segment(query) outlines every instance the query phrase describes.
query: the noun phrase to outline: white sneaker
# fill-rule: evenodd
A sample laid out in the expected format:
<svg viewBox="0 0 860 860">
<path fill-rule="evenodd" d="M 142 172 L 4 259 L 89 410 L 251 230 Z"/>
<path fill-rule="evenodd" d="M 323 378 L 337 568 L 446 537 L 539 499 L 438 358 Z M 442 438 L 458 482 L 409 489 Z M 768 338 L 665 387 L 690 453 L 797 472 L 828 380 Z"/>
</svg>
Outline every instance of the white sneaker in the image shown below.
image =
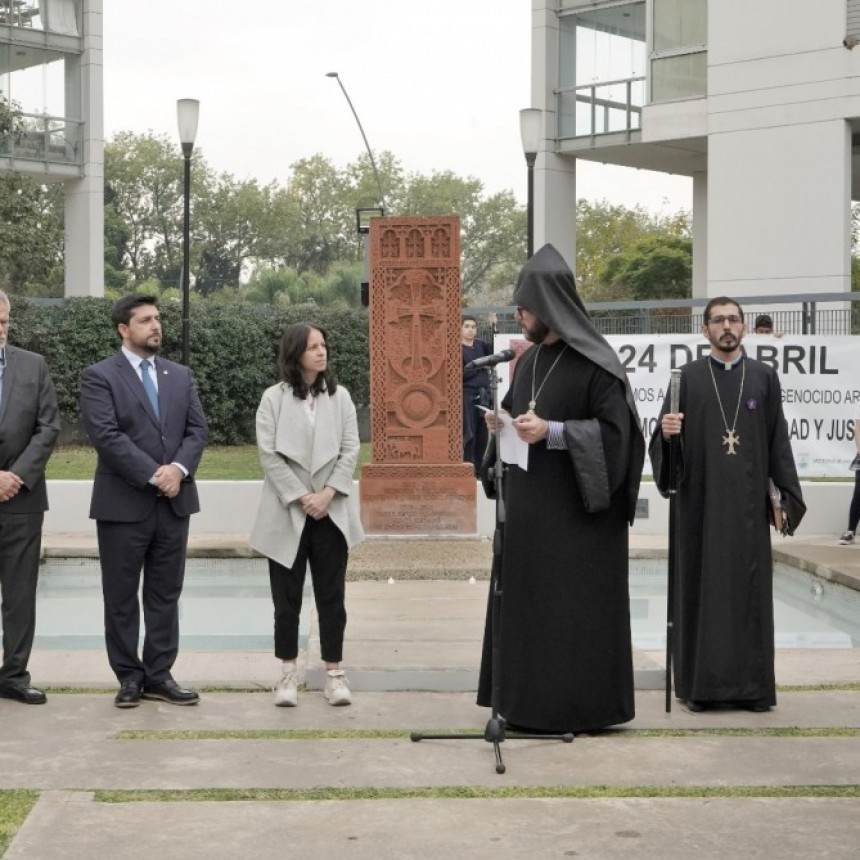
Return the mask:
<svg viewBox="0 0 860 860">
<path fill-rule="evenodd" d="M 849 530 L 842 534 L 839 540 L 839 545 L 849 545 L 853 543 L 855 536 L 853 531 Z"/>
<path fill-rule="evenodd" d="M 298 703 L 298 688 L 295 671 L 284 673 L 274 689 L 274 705 L 281 707 L 295 707 Z"/>
<path fill-rule="evenodd" d="M 347 684 L 344 672 L 341 670 L 328 670 L 324 695 L 329 704 L 333 706 L 343 706 L 351 704 L 351 693 Z"/>
</svg>

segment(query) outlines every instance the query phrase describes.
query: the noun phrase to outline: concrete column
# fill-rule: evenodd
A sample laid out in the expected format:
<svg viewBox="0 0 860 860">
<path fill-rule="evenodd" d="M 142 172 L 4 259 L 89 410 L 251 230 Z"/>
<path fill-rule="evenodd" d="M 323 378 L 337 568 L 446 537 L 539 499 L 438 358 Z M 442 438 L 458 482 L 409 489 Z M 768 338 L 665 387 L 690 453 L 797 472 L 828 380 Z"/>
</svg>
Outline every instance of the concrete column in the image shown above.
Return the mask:
<svg viewBox="0 0 860 860">
<path fill-rule="evenodd" d="M 65 183 L 65 296 L 102 296 L 104 292 L 104 169 L 102 22 L 102 0 L 88 0 L 83 7 L 83 28 L 84 36 L 83 53 L 80 60 L 80 90 L 83 124 L 82 156 L 83 160 L 83 178 Z"/>
<path fill-rule="evenodd" d="M 575 273 L 576 257 L 576 159 L 569 157 L 563 157 L 545 151 L 539 154 L 535 171 L 535 251 L 548 242 L 552 243 Z"/>
<path fill-rule="evenodd" d="M 708 248 L 707 236 L 708 216 L 708 172 L 698 172 L 693 174 L 693 204 L 692 227 L 693 254 L 692 297 L 697 298 L 707 296 Z"/>
<path fill-rule="evenodd" d="M 574 158 L 555 155 L 555 142 L 557 134 L 557 98 L 554 92 L 558 85 L 559 28 L 555 0 L 532 0 L 532 81 L 531 96 L 532 106 L 540 108 L 544 116 L 544 130 L 542 146 L 537 158 L 534 179 L 534 246 L 536 250 L 548 242 L 553 244 L 571 268 L 575 271 L 576 243 L 576 162 Z"/>
</svg>

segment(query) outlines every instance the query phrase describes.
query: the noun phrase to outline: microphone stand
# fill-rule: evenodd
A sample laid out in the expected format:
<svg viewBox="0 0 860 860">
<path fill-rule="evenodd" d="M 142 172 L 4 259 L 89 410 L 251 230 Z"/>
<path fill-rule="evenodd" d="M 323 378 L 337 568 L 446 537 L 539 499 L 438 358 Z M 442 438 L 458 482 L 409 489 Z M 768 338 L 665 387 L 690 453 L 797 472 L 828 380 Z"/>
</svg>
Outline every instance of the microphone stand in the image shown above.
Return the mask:
<svg viewBox="0 0 860 860">
<path fill-rule="evenodd" d="M 669 479 L 668 483 L 669 503 L 669 532 L 668 539 L 669 545 L 667 573 L 667 617 L 666 642 L 665 713 L 671 713 L 672 685 L 672 666 L 674 631 L 674 601 L 675 583 L 677 575 L 679 550 L 678 543 L 679 531 L 677 522 L 679 514 L 677 502 L 678 477 L 677 472 L 677 450 L 679 443 L 679 436 L 673 435 L 669 442 Z M 679 394 L 681 374 L 681 369 L 672 369 L 670 380 L 670 411 L 675 415 L 679 410 Z"/>
<path fill-rule="evenodd" d="M 410 738 L 414 743 L 426 739 L 474 739 L 483 740 L 493 745 L 496 773 L 504 774 L 506 769 L 502 757 L 500 745 L 507 739 L 561 740 L 570 744 L 574 739 L 573 733 L 555 734 L 534 734 L 523 732 L 507 732 L 504 718 L 499 713 L 502 683 L 501 636 L 502 567 L 504 538 L 505 508 L 503 487 L 504 467 L 501 458 L 501 447 L 498 437 L 500 430 L 497 369 L 494 364 L 490 370 L 490 388 L 492 395 L 496 432 L 493 440 L 494 450 L 493 479 L 496 521 L 493 539 L 493 555 L 490 584 L 491 652 L 491 715 L 482 734 L 463 733 L 457 734 L 435 734 L 411 733 Z"/>
</svg>

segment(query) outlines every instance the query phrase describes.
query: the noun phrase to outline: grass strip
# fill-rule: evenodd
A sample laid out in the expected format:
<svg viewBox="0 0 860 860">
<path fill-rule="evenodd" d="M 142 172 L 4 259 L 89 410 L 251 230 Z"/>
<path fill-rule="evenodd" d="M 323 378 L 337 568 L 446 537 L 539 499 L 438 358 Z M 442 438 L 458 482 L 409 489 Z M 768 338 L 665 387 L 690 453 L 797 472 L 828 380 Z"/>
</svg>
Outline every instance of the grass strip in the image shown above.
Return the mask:
<svg viewBox="0 0 860 860">
<path fill-rule="evenodd" d="M 40 793 L 35 790 L 15 789 L 13 790 L 0 790 L 0 858 L 2 856 L 38 799 Z"/>
<path fill-rule="evenodd" d="M 339 730 L 313 729 L 250 729 L 246 730 L 122 730 L 111 736 L 113 740 L 128 741 L 244 740 L 374 740 L 409 739 L 411 732 L 403 729 L 361 729 Z M 636 738 L 729 737 L 798 737 L 803 738 L 836 737 L 860 737 L 860 727 L 782 727 L 734 728 L 704 727 L 680 729 L 659 728 L 647 729 L 618 729 L 597 733 L 589 733 L 588 737 L 631 739 Z M 480 734 L 479 728 L 463 729 L 433 729 L 423 730 L 418 734 Z"/>
<path fill-rule="evenodd" d="M 793 692 L 817 692 L 840 691 L 856 692 L 860 690 L 860 682 L 841 682 L 843 683 L 804 685 L 777 685 L 777 691 L 790 693 Z"/>
<path fill-rule="evenodd" d="M 845 785 L 773 786 L 520 786 L 501 787 L 453 786 L 417 788 L 323 787 L 302 789 L 99 790 L 95 791 L 95 801 L 103 803 L 169 802 L 299 801 L 423 799 L 608 798 L 860 798 L 860 784 Z"/>
</svg>

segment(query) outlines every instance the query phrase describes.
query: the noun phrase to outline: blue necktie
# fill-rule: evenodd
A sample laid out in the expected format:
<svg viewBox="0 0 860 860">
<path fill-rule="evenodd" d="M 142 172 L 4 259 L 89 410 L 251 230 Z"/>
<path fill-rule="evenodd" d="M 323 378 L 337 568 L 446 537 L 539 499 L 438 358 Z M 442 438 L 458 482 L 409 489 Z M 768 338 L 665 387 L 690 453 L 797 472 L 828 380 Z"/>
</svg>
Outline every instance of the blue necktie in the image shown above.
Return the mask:
<svg viewBox="0 0 860 860">
<path fill-rule="evenodd" d="M 149 373 L 149 368 L 152 366 L 149 360 L 145 359 L 140 362 L 141 376 L 144 389 L 149 399 L 155 413 L 156 417 L 159 417 L 159 408 L 158 393 Z"/>
</svg>

